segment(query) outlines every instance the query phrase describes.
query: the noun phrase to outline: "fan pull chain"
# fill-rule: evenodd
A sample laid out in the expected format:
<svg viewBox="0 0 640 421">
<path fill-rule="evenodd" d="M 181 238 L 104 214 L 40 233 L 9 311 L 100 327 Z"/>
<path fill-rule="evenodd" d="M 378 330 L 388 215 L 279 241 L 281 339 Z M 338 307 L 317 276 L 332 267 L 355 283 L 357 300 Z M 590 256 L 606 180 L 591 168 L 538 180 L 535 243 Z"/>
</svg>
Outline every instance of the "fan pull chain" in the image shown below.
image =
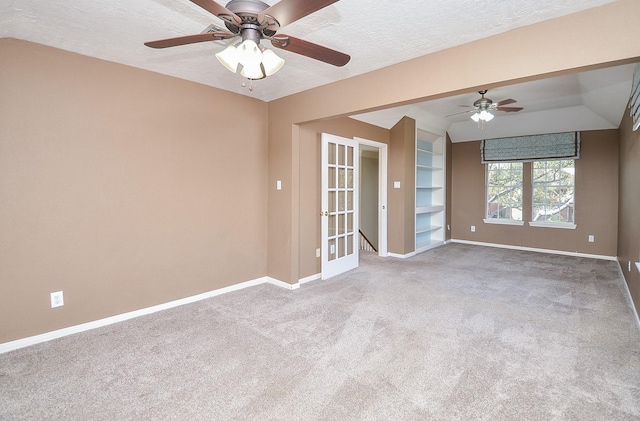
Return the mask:
<svg viewBox="0 0 640 421">
<path fill-rule="evenodd" d="M 247 79 L 250 81 L 249 86 L 249 90 L 252 91 L 254 90 L 253 81 L 253 79 Z M 241 85 L 243 88 L 247 86 L 247 85 L 246 81 L 243 81 Z"/>
</svg>

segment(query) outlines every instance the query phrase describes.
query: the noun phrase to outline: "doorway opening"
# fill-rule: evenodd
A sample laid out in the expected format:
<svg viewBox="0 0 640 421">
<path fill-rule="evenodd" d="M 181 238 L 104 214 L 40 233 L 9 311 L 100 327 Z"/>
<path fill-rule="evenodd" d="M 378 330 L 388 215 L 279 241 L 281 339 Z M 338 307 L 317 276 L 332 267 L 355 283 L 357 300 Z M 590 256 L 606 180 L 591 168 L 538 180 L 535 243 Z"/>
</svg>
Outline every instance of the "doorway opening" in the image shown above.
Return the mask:
<svg viewBox="0 0 640 421">
<path fill-rule="evenodd" d="M 374 252 L 381 256 L 387 256 L 387 148 L 387 144 L 360 138 L 355 138 L 359 145 L 359 158 L 360 162 L 359 169 L 359 210 L 360 250 Z"/>
</svg>

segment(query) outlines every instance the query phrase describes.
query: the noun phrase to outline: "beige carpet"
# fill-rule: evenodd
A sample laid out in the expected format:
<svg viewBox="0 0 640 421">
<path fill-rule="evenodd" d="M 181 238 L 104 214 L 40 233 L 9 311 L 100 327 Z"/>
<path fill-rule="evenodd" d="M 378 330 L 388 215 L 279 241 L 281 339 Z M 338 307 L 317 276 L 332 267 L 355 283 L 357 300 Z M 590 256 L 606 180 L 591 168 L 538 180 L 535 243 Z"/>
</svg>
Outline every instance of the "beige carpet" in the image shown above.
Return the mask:
<svg viewBox="0 0 640 421">
<path fill-rule="evenodd" d="M 0 419 L 7 420 L 534 420 L 640 420 L 640 336 L 616 262 L 451 244 L 405 260 L 362 255 L 360 268 L 327 281 L 314 281 L 293 292 L 267 284 L 0 355 Z"/>
</svg>

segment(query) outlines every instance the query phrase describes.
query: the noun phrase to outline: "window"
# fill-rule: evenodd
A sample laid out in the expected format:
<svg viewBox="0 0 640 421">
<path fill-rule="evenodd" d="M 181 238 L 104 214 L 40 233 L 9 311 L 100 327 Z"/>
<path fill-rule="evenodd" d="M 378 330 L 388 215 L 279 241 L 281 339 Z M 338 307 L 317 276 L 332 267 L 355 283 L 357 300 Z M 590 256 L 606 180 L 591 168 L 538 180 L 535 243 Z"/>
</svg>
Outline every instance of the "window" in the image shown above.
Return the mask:
<svg viewBox="0 0 640 421">
<path fill-rule="evenodd" d="M 571 159 L 566 160 L 556 160 L 536 161 L 532 163 L 533 204 L 532 215 L 532 222 L 568 223 L 573 225 L 575 209 L 574 207 L 575 189 L 575 161 Z"/>
<path fill-rule="evenodd" d="M 523 164 L 520 162 L 502 162 L 500 163 L 487 163 L 487 170 L 486 181 L 487 203 L 486 222 L 497 222 L 522 221 L 523 197 Z"/>
</svg>

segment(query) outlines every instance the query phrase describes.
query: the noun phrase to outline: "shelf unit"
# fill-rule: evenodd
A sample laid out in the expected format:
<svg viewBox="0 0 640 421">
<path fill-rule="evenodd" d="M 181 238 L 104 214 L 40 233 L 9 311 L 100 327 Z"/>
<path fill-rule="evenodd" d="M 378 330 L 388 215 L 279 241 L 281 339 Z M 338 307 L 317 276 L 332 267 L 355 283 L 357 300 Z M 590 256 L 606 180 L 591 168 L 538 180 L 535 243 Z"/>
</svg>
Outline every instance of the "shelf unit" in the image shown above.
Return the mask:
<svg viewBox="0 0 640 421">
<path fill-rule="evenodd" d="M 416 132 L 416 184 L 415 202 L 416 206 L 415 215 L 415 249 L 416 253 L 444 244 L 445 234 L 444 230 L 445 222 L 445 183 L 444 136 L 431 133 L 418 128 Z"/>
</svg>

